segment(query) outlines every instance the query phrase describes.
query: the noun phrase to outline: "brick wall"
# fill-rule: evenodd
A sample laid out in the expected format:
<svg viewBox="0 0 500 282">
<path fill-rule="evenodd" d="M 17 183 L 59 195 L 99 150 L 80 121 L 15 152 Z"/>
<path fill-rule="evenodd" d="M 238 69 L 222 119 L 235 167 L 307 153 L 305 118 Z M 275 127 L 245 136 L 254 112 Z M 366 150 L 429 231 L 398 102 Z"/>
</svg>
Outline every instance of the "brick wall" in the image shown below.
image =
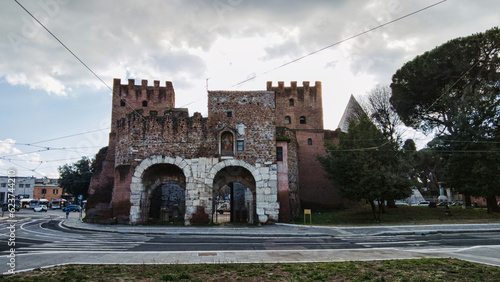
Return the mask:
<svg viewBox="0 0 500 282">
<path fill-rule="evenodd" d="M 244 151 L 235 150 L 235 157 L 243 160 L 251 164 L 262 163 L 276 163 L 276 134 L 274 121 L 275 119 L 275 110 L 274 93 L 269 91 L 209 91 L 208 110 L 209 111 L 208 126 L 210 131 L 214 133 L 219 143 L 221 140 L 220 137 L 224 131 L 231 131 L 235 134 L 234 146 L 237 147 L 237 141 L 240 140 L 244 142 Z"/>
<path fill-rule="evenodd" d="M 158 111 L 150 111 L 141 115 L 133 112 L 120 119 L 116 127 L 117 136 L 116 153 L 116 164 L 130 164 L 137 160 L 141 160 L 152 155 L 179 156 L 185 158 L 194 158 L 208 155 L 212 155 L 216 153 L 216 143 L 215 134 L 208 131 L 207 124 L 207 119 L 202 117 L 200 113 L 196 113 L 190 118 L 187 109 L 170 109 L 162 111 L 161 115 Z"/>
<path fill-rule="evenodd" d="M 316 81 L 314 86 L 310 86 L 309 81 L 304 81 L 302 87 L 298 87 L 296 81 L 292 81 L 289 87 L 285 87 L 284 82 L 280 81 L 277 86 L 272 86 L 272 82 L 267 82 L 267 90 L 276 92 L 276 126 L 280 127 L 284 126 L 290 129 L 300 130 L 301 129 L 323 129 L 323 116 L 322 93 L 321 82 Z M 290 117 L 290 123 L 287 122 L 286 117 Z M 301 124 L 301 117 L 306 118 Z"/>
</svg>

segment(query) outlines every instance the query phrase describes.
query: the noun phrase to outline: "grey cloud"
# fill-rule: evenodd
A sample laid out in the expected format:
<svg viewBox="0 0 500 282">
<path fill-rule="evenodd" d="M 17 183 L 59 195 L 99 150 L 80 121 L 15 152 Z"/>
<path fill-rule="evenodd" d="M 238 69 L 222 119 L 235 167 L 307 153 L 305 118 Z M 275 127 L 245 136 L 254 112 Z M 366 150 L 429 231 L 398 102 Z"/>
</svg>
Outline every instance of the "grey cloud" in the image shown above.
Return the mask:
<svg viewBox="0 0 500 282">
<path fill-rule="evenodd" d="M 127 70 L 138 75 L 167 75 L 175 79 L 179 72 L 188 73 L 194 78 L 202 76 L 207 67 L 203 58 L 189 51 L 198 48 L 207 53 L 219 37 L 239 39 L 251 36 L 257 37 L 272 34 L 282 34 L 283 42 L 270 46 L 255 46 L 265 50 L 266 54 L 261 60 L 296 58 L 398 17 L 434 2 L 392 0 L 388 1 L 337 1 L 325 0 L 317 1 L 281 0 L 277 1 L 221 0 L 169 1 L 150 1 L 144 2 L 126 0 L 122 1 L 67 1 L 52 9 L 40 6 L 40 2 L 24 2 L 27 9 L 40 15 L 46 14 L 44 20 L 48 28 L 55 34 L 91 68 L 102 74 L 105 81 L 110 82 L 120 67 L 122 75 Z M 352 67 L 354 72 L 373 73 L 382 79 L 387 77 L 410 56 L 414 56 L 432 47 L 435 42 L 444 42 L 465 32 L 479 32 L 487 29 L 489 23 L 498 19 L 499 4 L 497 0 L 472 1 L 455 0 L 446 2 L 430 10 L 393 24 L 369 35 L 352 41 L 352 48 L 346 48 L 346 56 L 353 60 Z M 26 73 L 30 78 L 50 75 L 64 85 L 77 85 L 96 84 L 96 79 L 82 66 L 43 29 L 35 25 L 29 37 L 22 33 L 28 30 L 26 22 L 30 22 L 29 16 L 14 3 L 10 1 L 2 5 L 6 16 L 0 19 L 0 32 L 6 43 L 0 46 L 0 77 L 22 73 Z M 390 39 L 406 40 L 410 38 L 418 38 L 413 51 L 388 48 L 386 41 L 380 39 L 384 32 L 390 35 Z M 13 33 L 25 41 L 15 49 L 8 39 Z M 287 37 L 287 30 L 298 30 L 296 37 Z M 64 71 L 54 74 L 50 72 L 55 66 Z M 484 26 L 484 30 L 475 30 L 478 26 Z M 55 3 L 61 0 L 49 0 Z"/>
</svg>

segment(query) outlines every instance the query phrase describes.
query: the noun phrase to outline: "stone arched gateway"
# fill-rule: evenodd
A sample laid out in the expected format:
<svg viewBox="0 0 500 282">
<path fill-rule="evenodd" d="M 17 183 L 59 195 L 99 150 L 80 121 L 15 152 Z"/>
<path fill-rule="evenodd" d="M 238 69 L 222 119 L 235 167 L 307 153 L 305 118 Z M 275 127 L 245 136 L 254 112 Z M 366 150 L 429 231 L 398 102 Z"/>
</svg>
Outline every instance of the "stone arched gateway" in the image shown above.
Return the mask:
<svg viewBox="0 0 500 282">
<path fill-rule="evenodd" d="M 254 166 L 242 160 L 236 159 L 227 159 L 220 161 L 219 158 L 207 158 L 183 159 L 179 157 L 175 158 L 163 156 L 151 156 L 140 163 L 135 169 L 130 188 L 130 224 L 140 224 L 146 222 L 148 218 L 148 187 L 145 187 L 143 178 L 146 171 L 152 166 L 159 164 L 169 164 L 178 167 L 182 172 L 185 177 L 185 210 L 184 223 L 189 226 L 191 217 L 196 213 L 199 207 L 202 207 L 205 213 L 211 217 L 212 213 L 212 201 L 215 177 L 220 171 L 229 167 L 241 167 L 250 172 L 255 182 L 255 204 L 256 208 L 255 213 L 259 222 L 264 223 L 269 221 L 278 222 L 279 206 L 277 199 L 277 170 L 275 164 L 262 165 L 258 164 Z"/>
<path fill-rule="evenodd" d="M 255 182 L 255 198 L 256 214 L 260 223 L 265 223 L 269 221 L 278 221 L 279 208 L 279 204 L 277 201 L 277 172 L 276 165 L 272 164 L 268 166 L 253 166 L 246 162 L 239 159 L 227 159 L 215 164 L 210 171 L 208 177 L 211 181 L 210 190 L 217 189 L 218 182 L 216 177 L 220 171 L 229 168 L 236 168 L 241 167 L 250 172 Z M 243 179 L 239 179 L 236 177 L 243 185 L 252 186 L 248 180 Z"/>
<path fill-rule="evenodd" d="M 140 163 L 135 169 L 130 188 L 130 201 L 131 205 L 130 210 L 130 224 L 138 224 L 148 222 L 150 201 L 151 193 L 163 183 L 144 183 L 145 179 L 144 178 L 146 172 L 152 167 L 163 164 L 170 165 L 179 169 L 183 174 L 184 180 L 181 184 L 181 187 L 186 190 L 187 195 L 187 185 L 188 179 L 191 175 L 191 168 L 185 160 L 181 158 L 174 158 L 162 156 L 151 156 Z M 184 216 L 185 219 L 187 215 L 187 211 Z"/>
</svg>

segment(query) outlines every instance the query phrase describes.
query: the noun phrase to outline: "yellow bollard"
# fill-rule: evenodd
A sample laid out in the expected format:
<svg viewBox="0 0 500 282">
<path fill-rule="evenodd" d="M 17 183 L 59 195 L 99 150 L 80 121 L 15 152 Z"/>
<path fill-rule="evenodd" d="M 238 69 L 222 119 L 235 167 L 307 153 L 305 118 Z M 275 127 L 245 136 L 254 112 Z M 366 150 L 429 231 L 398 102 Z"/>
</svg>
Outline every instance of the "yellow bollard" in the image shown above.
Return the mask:
<svg viewBox="0 0 500 282">
<path fill-rule="evenodd" d="M 304 224 L 306 224 L 306 215 L 309 215 L 310 217 L 310 224 L 312 224 L 312 218 L 311 209 L 304 209 Z"/>
</svg>

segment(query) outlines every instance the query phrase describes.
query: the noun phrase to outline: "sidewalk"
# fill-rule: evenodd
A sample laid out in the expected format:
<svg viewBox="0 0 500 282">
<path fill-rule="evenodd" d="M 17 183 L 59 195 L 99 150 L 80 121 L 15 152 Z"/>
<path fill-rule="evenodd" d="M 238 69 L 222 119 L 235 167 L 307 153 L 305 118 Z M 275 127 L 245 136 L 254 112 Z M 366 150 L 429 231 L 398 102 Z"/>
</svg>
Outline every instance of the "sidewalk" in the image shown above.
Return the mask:
<svg viewBox="0 0 500 282">
<path fill-rule="evenodd" d="M 330 236 L 337 237 L 360 236 L 380 236 L 403 235 L 418 235 L 444 233 L 498 232 L 500 232 L 500 223 L 482 224 L 454 224 L 432 225 L 378 226 L 346 227 L 299 225 L 279 223 L 273 225 L 232 227 L 214 226 L 182 226 L 178 227 L 168 226 L 146 226 L 138 225 L 134 226 L 126 225 L 105 225 L 86 223 L 75 217 L 70 217 L 61 224 L 65 227 L 74 229 L 94 231 L 120 233 L 143 234 L 180 235 L 188 236 L 194 235 L 240 236 L 251 237 L 315 237 Z"/>
<path fill-rule="evenodd" d="M 172 251 L 157 251 L 109 250 L 90 251 L 83 249 L 77 253 L 73 250 L 49 249 L 42 251 L 24 253 L 16 255 L 16 270 L 21 271 L 32 270 L 36 268 L 70 264 L 171 264 L 226 263 L 289 263 L 312 262 L 356 261 L 433 258 L 447 258 L 451 257 L 491 265 L 500 266 L 500 246 L 481 246 L 470 248 L 451 248 L 430 246 L 425 248 L 373 248 L 311 249 L 304 248 L 288 249 L 269 243 L 263 250 Z M 92 231 L 131 234 L 153 234 L 187 236 L 224 236 L 253 237 L 259 236 L 272 238 L 305 237 L 321 238 L 330 237 L 357 239 L 364 243 L 364 236 L 393 235 L 464 232 L 500 232 L 500 223 L 488 224 L 386 226 L 345 227 L 323 226 L 307 226 L 287 224 L 264 225 L 260 227 L 254 226 L 229 227 L 213 226 L 188 226 L 184 227 L 162 226 L 101 225 L 82 222 L 77 213 L 72 213 L 69 218 L 64 220 L 62 214 L 54 218 L 63 219 L 62 226 L 66 228 Z"/>
</svg>

